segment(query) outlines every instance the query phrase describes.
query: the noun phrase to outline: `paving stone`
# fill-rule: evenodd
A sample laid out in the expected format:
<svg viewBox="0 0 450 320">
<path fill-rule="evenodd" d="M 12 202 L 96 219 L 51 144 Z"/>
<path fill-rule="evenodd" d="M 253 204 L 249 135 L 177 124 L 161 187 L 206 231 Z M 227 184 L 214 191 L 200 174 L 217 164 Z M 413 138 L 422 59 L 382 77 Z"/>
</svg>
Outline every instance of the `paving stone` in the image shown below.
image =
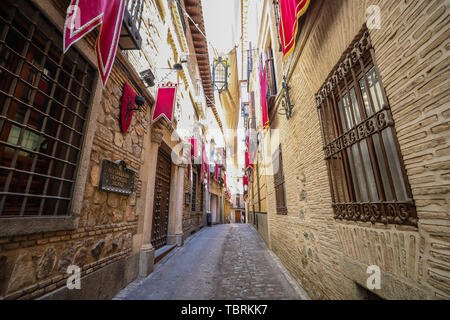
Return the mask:
<svg viewBox="0 0 450 320">
<path fill-rule="evenodd" d="M 235 300 L 269 300 L 292 299 L 299 300 L 307 298 L 303 293 L 299 291 L 299 287 L 292 284 L 294 280 L 285 278 L 286 270 L 273 258 L 264 242 L 252 226 L 243 224 L 227 224 L 205 228 L 187 240 L 183 247 L 177 248 L 155 265 L 155 271 L 145 279 L 133 282 L 118 294 L 114 299 L 121 300 L 150 299 L 158 300 L 173 299 L 184 299 L 201 300 L 212 299 Z"/>
</svg>

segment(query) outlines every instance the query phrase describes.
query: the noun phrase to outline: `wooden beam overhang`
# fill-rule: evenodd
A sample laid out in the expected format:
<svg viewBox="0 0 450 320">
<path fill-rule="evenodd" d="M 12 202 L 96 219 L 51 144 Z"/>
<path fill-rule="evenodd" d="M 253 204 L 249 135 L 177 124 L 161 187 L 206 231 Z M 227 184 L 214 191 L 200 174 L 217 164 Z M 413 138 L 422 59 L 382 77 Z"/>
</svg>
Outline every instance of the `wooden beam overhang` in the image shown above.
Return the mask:
<svg viewBox="0 0 450 320">
<path fill-rule="evenodd" d="M 194 24 L 189 18 L 189 27 L 191 32 L 199 69 L 203 88 L 206 98 L 207 107 L 214 107 L 215 105 L 214 93 L 212 85 L 212 80 L 211 71 L 209 63 L 208 43 L 203 35 L 206 35 L 203 16 L 201 0 L 184 0 L 185 7 L 186 11 L 190 16 L 194 22 Z M 201 31 L 201 32 L 197 29 L 197 25 Z M 216 120 L 221 121 L 216 116 Z"/>
</svg>

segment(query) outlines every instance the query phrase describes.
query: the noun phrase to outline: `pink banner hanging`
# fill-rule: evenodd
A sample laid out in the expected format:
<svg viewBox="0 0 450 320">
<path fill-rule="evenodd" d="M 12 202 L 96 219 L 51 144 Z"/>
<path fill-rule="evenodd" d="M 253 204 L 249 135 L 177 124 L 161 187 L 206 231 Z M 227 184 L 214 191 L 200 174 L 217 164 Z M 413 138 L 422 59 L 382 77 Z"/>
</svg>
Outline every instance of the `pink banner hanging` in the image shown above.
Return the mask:
<svg viewBox="0 0 450 320">
<path fill-rule="evenodd" d="M 201 162 L 200 158 L 202 154 L 201 143 L 200 139 L 192 138 L 190 139 L 191 147 L 191 157 L 193 161 L 194 164 L 200 164 Z"/>
<path fill-rule="evenodd" d="M 121 128 L 122 133 L 126 133 L 131 123 L 131 122 L 133 115 L 134 110 L 129 110 L 129 108 L 133 109 L 135 106 L 135 100 L 136 94 L 133 90 L 128 84 L 129 83 L 125 83 L 122 99 L 120 120 Z"/>
<path fill-rule="evenodd" d="M 269 127 L 268 110 L 266 94 L 267 95 L 268 86 L 267 73 L 266 68 L 261 65 L 260 66 L 260 85 L 262 116 L 262 121 L 264 130 L 265 129 Z"/>
<path fill-rule="evenodd" d="M 176 93 L 177 85 L 169 83 L 158 88 L 157 98 L 156 101 L 155 108 L 152 120 L 154 122 L 158 120 L 159 118 L 164 117 L 167 121 L 172 122 L 173 116 L 173 112 L 175 105 L 176 99 Z"/>
<path fill-rule="evenodd" d="M 68 7 L 63 38 L 63 47 L 65 52 L 74 44 L 98 26 L 101 25 L 101 29 L 96 44 L 96 50 L 99 69 L 103 84 L 105 86 L 113 66 L 117 50 L 124 13 L 126 0 L 72 0 L 70 6 Z"/>
</svg>

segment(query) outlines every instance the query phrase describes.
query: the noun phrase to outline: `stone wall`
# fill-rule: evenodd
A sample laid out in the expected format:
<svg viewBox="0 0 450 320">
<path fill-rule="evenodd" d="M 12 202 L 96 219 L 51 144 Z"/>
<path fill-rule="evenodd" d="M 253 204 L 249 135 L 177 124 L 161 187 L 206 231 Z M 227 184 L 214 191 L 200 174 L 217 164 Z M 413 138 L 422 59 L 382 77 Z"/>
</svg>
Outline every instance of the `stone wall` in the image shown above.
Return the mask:
<svg viewBox="0 0 450 320">
<path fill-rule="evenodd" d="M 449 66 L 450 32 L 449 26 L 450 1 L 429 1 L 322 1 L 312 1 L 294 54 L 293 71 L 290 83 L 294 114 L 289 122 L 282 115 L 271 119 L 272 127 L 280 129 L 286 184 L 287 216 L 276 215 L 273 178 L 268 177 L 268 205 L 271 248 L 312 297 L 318 299 L 361 298 L 355 284 L 366 286 L 355 269 L 349 267 L 348 261 L 361 266 L 376 264 L 382 269 L 384 279 L 388 279 L 389 292 L 375 290 L 382 298 L 450 298 L 450 232 L 449 223 L 450 195 L 448 182 L 450 157 L 449 116 L 450 70 Z M 314 97 L 336 64 L 366 22 L 366 9 L 371 5 L 380 5 L 382 28 L 369 30 L 381 76 L 390 104 L 401 149 L 419 218 L 419 228 L 334 221 L 331 206 L 331 197 L 318 116 Z M 284 70 L 277 52 L 278 71 Z M 283 67 L 285 71 L 291 62 L 289 58 Z"/>
<path fill-rule="evenodd" d="M 138 215 L 136 211 L 136 202 L 140 197 L 141 182 L 137 174 L 135 192 L 128 196 L 98 190 L 102 160 L 107 159 L 112 161 L 125 160 L 129 168 L 138 172 L 143 164 L 142 152 L 144 136 L 147 132 L 149 118 L 146 111 L 134 114 L 129 132 L 122 134 L 119 127 L 119 110 L 124 83 L 127 77 L 115 67 L 104 91 L 101 101 L 101 110 L 97 120 L 96 129 L 91 153 L 82 211 L 79 220 L 78 228 L 74 231 L 68 231 L 41 233 L 25 236 L 18 236 L 0 239 L 0 296 L 9 299 L 22 299 L 35 298 L 66 285 L 67 272 L 68 265 L 76 265 L 82 268 L 82 276 L 87 275 L 114 262 L 132 255 L 133 235 L 137 232 Z"/>
</svg>

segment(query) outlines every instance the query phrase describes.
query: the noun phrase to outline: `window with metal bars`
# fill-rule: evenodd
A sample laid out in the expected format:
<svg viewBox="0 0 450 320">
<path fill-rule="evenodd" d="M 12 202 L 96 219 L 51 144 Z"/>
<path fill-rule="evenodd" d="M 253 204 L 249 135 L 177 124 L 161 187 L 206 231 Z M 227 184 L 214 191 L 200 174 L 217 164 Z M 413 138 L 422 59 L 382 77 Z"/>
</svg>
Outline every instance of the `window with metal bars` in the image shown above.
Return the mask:
<svg viewBox="0 0 450 320">
<path fill-rule="evenodd" d="M 366 31 L 358 37 L 332 75 L 316 96 L 324 141 L 325 157 L 327 164 L 335 218 L 348 220 L 377 222 L 395 224 L 417 225 L 417 215 L 397 139 L 389 103 L 378 72 L 373 49 L 368 32 Z"/>
<path fill-rule="evenodd" d="M 15 0 L 5 0 L 0 3 L 0 217 L 29 216 L 49 216 L 68 215 L 69 211 L 82 143 L 85 123 L 90 102 L 95 73 L 95 69 L 73 48 L 64 55 L 62 51 L 62 34 L 29 1 Z"/>
<path fill-rule="evenodd" d="M 276 201 L 276 210 L 277 214 L 283 215 L 287 215 L 286 197 L 285 192 L 285 180 L 283 168 L 282 154 L 281 145 L 275 152 L 272 157 L 273 163 L 274 178 L 274 182 Z"/>
</svg>

